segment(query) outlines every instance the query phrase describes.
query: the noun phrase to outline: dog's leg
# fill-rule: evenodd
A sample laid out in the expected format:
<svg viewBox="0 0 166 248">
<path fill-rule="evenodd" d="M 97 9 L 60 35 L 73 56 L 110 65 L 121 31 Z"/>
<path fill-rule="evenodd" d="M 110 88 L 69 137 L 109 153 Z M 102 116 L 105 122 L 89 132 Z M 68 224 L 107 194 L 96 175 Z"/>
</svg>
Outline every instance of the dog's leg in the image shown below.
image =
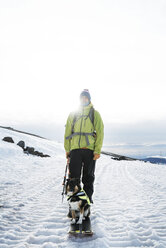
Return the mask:
<svg viewBox="0 0 166 248">
<path fill-rule="evenodd" d="M 82 224 L 83 217 L 84 213 L 84 208 L 83 206 L 80 210 L 80 214 L 79 219 L 77 222 L 77 224 Z"/>
<path fill-rule="evenodd" d="M 78 219 L 77 224 L 82 224 L 83 217 L 83 213 L 80 213 L 79 220 Z"/>
<path fill-rule="evenodd" d="M 86 204 L 84 208 L 84 218 L 85 220 L 87 216 L 88 218 L 90 214 L 90 206 Z"/>
<path fill-rule="evenodd" d="M 76 217 L 75 212 L 76 211 L 72 210 L 71 209 L 72 217 L 71 223 L 74 224 L 76 223 Z"/>
</svg>

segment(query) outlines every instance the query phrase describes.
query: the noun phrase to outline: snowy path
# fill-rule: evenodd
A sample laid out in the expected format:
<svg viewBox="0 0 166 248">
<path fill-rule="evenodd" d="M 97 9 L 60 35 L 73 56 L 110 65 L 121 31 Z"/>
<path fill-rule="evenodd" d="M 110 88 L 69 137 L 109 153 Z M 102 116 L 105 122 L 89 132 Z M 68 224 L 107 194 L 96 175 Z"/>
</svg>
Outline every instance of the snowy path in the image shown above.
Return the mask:
<svg viewBox="0 0 166 248">
<path fill-rule="evenodd" d="M 94 236 L 82 239 L 68 237 L 69 220 L 66 216 L 68 208 L 65 198 L 63 205 L 61 201 L 62 183 L 65 166 L 64 152 L 61 145 L 51 146 L 49 141 L 42 141 L 54 155 L 50 158 L 40 158 L 26 155 L 19 152 L 21 150 L 14 151 L 15 156 L 0 156 L 0 248 L 5 248 L 9 247 L 16 248 L 51 248 L 55 247 L 60 248 L 78 248 L 86 247 L 90 248 L 125 247 L 145 247 L 166 248 L 166 167 L 162 165 L 154 165 L 137 161 L 115 161 L 104 155 L 96 162 L 96 171 L 94 201 L 91 218 Z M 8 145 L 10 155 L 14 146 L 12 143 Z"/>
</svg>

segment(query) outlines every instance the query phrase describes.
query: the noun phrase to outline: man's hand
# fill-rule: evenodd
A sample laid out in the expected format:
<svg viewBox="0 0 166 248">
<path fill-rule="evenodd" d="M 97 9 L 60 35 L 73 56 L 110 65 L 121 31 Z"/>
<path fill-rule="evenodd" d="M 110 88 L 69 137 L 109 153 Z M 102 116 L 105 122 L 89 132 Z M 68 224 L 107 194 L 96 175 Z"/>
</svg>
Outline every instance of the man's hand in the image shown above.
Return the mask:
<svg viewBox="0 0 166 248">
<path fill-rule="evenodd" d="M 66 157 L 68 160 L 70 153 L 70 152 L 66 152 Z"/>
<path fill-rule="evenodd" d="M 94 160 L 96 160 L 100 158 L 100 154 L 94 153 L 93 161 Z"/>
<path fill-rule="evenodd" d="M 66 152 L 67 165 L 68 163 L 69 165 L 70 159 L 70 152 Z"/>
</svg>

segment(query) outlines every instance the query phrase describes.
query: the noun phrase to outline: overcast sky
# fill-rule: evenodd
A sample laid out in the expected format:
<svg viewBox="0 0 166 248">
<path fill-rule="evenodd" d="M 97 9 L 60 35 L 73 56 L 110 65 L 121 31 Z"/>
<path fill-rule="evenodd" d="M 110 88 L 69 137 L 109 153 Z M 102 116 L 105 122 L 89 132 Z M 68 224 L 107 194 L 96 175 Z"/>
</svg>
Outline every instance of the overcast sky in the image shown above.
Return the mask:
<svg viewBox="0 0 166 248">
<path fill-rule="evenodd" d="M 42 125 L 58 123 L 64 125 L 69 112 L 75 110 L 79 103 L 80 92 L 85 88 L 89 89 L 94 106 L 100 113 L 104 122 L 113 125 L 133 125 L 137 126 L 141 123 L 150 123 L 154 121 L 162 124 L 162 128 L 164 131 L 163 123 L 166 119 L 165 95 L 166 89 L 166 2 L 162 0 L 120 0 L 83 0 L 62 0 L 0 0 L 0 88 L 1 92 L 0 103 L 0 125 L 14 126 L 19 125 Z"/>
</svg>

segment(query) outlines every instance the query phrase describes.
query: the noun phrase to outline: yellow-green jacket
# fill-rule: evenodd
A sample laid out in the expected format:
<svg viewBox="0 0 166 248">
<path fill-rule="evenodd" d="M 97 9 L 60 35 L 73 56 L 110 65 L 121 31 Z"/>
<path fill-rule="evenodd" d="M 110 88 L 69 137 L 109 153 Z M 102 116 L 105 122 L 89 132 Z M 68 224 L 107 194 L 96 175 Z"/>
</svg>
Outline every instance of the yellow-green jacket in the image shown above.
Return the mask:
<svg viewBox="0 0 166 248">
<path fill-rule="evenodd" d="M 73 136 L 70 139 L 69 137 L 72 133 L 72 126 L 75 112 L 71 112 L 67 118 L 67 122 L 65 128 L 64 143 L 64 147 L 66 152 L 70 152 L 71 150 L 85 147 L 94 151 L 94 153 L 100 154 L 103 142 L 104 134 L 104 125 L 101 117 L 98 111 L 94 109 L 94 127 L 89 117 L 87 118 L 88 112 L 89 114 L 90 108 L 94 106 L 91 102 L 88 106 L 80 107 L 79 111 L 77 113 L 77 118 L 74 127 L 74 133 L 91 133 L 96 132 L 96 137 L 92 136 L 93 135 L 88 135 L 88 140 L 89 146 L 87 143 L 87 135 L 77 134 Z M 68 137 L 67 139 L 65 138 Z"/>
</svg>

